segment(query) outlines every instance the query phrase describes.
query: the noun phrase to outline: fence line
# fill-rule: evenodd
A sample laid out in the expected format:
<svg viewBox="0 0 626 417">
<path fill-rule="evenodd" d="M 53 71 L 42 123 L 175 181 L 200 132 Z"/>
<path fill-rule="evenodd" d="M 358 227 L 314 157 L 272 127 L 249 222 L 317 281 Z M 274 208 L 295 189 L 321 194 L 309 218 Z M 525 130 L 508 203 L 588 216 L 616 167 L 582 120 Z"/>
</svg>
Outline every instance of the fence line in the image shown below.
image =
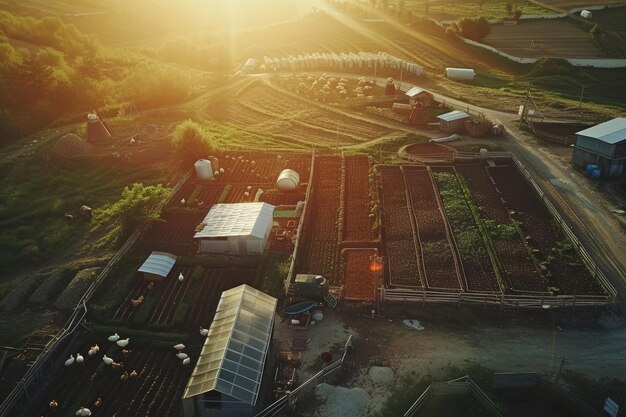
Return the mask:
<svg viewBox="0 0 626 417">
<path fill-rule="evenodd" d="M 405 413 L 403 417 L 413 417 L 416 413 L 432 395 L 455 395 L 470 394 L 494 417 L 502 417 L 496 405 L 490 397 L 467 375 L 447 382 L 435 382 L 431 383 Z"/>
<path fill-rule="evenodd" d="M 298 394 L 316 386 L 326 378 L 338 372 L 342 367 L 346 357 L 348 349 L 351 345 L 352 339 L 351 333 L 345 343 L 342 358 L 325 367 L 292 391 L 288 391 L 286 395 L 277 400 L 255 415 L 255 417 L 270 417 L 275 416 L 284 411 L 286 407 L 295 408 Z"/>
<path fill-rule="evenodd" d="M 287 294 L 293 280 L 294 274 L 298 251 L 300 244 L 305 221 L 306 221 L 306 215 L 310 200 L 310 196 L 313 189 L 313 180 L 315 161 L 315 150 L 313 150 L 311 158 L 311 166 L 307 189 L 305 196 L 304 206 L 296 233 L 296 240 L 294 244 L 294 249 L 288 274 L 284 281 L 284 288 L 285 294 Z"/>
<path fill-rule="evenodd" d="M 111 270 L 130 249 L 147 228 L 150 222 L 146 222 L 132 234 L 106 265 L 82 296 L 73 311 L 63 328 L 51 339 L 33 364 L 5 399 L 0 406 L 0 417 L 9 416 L 17 404 L 24 396 L 28 397 L 28 389 L 43 376 L 43 368 L 46 363 L 54 362 L 56 358 L 51 358 L 63 341 L 79 329 L 88 312 L 87 303 Z M 179 181 L 172 190 L 169 198 L 161 202 L 157 207 L 160 212 L 179 190 L 191 175 L 191 169 Z"/>
</svg>

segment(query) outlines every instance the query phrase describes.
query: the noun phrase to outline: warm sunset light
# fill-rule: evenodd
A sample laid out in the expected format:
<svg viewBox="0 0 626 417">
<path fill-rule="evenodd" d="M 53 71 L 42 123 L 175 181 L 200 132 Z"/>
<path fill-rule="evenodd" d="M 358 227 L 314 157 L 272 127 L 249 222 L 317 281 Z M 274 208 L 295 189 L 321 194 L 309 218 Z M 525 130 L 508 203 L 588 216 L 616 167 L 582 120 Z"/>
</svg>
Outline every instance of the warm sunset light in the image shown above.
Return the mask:
<svg viewBox="0 0 626 417">
<path fill-rule="evenodd" d="M 626 6 L 619 0 L 0 0 L 0 417 L 63 416 L 132 417 L 318 417 L 625 416 L 626 404 L 625 322 L 626 253 Z"/>
</svg>

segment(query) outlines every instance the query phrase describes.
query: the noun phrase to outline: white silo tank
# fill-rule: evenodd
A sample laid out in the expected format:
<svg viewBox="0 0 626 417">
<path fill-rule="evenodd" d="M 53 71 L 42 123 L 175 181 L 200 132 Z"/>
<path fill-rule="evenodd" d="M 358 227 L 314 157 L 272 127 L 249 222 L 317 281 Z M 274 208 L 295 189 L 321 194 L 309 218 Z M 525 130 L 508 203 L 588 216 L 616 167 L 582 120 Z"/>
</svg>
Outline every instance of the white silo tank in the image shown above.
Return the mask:
<svg viewBox="0 0 626 417">
<path fill-rule="evenodd" d="M 299 174 L 295 171 L 291 169 L 284 169 L 279 175 L 276 184 L 277 188 L 282 191 L 290 191 L 295 189 L 299 184 Z"/>
<path fill-rule="evenodd" d="M 213 178 L 213 172 L 212 165 L 210 161 L 205 159 L 202 159 L 195 161 L 194 166 L 197 178 L 201 180 L 208 180 Z"/>
</svg>

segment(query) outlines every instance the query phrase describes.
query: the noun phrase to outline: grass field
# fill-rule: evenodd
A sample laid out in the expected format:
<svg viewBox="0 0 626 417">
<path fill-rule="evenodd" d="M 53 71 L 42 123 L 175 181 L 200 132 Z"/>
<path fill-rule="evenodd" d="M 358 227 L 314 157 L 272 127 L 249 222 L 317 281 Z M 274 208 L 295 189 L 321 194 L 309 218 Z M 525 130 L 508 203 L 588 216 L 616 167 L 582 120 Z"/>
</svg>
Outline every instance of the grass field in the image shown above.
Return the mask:
<svg viewBox="0 0 626 417">
<path fill-rule="evenodd" d="M 120 167 L 88 160 L 76 162 L 51 158 L 44 149 L 41 153 L 21 158 L 4 159 L 0 165 L 0 275 L 11 271 L 14 265 L 30 265 L 43 262 L 87 237 L 89 228 L 88 222 L 80 218 L 78 210 L 83 204 L 96 208 L 117 199 L 124 187 L 135 182 L 155 183 L 163 180 L 164 175 L 158 167 L 152 169 Z M 75 216 L 71 222 L 65 218 L 65 213 Z"/>
</svg>

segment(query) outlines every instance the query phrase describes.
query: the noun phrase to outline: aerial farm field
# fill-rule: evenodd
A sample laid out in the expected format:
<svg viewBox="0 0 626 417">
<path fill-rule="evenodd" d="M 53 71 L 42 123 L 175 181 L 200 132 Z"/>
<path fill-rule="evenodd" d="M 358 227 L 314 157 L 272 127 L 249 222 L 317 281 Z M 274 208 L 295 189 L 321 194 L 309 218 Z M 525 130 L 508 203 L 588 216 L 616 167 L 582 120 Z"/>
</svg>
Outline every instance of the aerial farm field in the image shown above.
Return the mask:
<svg viewBox="0 0 626 417">
<path fill-rule="evenodd" d="M 104 417 L 192 417 L 212 414 L 227 394 L 214 387 L 183 406 L 182 393 L 206 343 L 217 337 L 210 332 L 223 292 L 245 284 L 261 292 L 255 302 L 241 301 L 243 307 L 267 308 L 266 294 L 279 299 L 263 332 L 254 327 L 257 314 L 229 306 L 227 316 L 245 323 L 220 337 L 225 358 L 210 366 L 234 363 L 239 378 L 259 399 L 251 416 L 275 399 L 277 409 L 295 404 L 294 416 L 384 417 L 402 415 L 430 382 L 474 372 L 489 386 L 494 372 L 530 372 L 555 389 L 567 383 L 563 402 L 582 399 L 599 412 L 607 395 L 619 403 L 623 415 L 623 305 L 623 205 L 606 197 L 620 189 L 619 182 L 593 182 L 569 164 L 571 150 L 545 147 L 520 128 L 516 111 L 532 87 L 534 104 L 548 118 L 554 114 L 600 121 L 624 113 L 623 69 L 587 69 L 548 59 L 526 66 L 463 43 L 420 15 L 442 21 L 481 16 L 500 19 L 508 14 L 505 0 L 467 2 L 423 1 L 379 2 L 217 1 L 190 0 L 179 5 L 167 0 L 110 1 L 106 0 L 0 1 L 0 76 L 1 84 L 0 123 L 12 136 L 0 153 L 0 371 L 3 384 L 0 417 L 89 415 Z M 513 55 L 538 58 L 604 58 L 612 54 L 566 18 L 493 25 L 484 42 Z M 194 237 L 214 204 L 263 202 L 274 206 L 271 216 L 264 212 L 263 234 L 241 231 L 235 252 L 229 234 L 209 238 L 201 244 L 221 248 L 206 255 Z M 484 136 L 454 138 L 437 116 L 450 110 L 467 111 L 470 123 L 483 120 L 492 129 Z M 154 250 L 176 255 L 176 262 L 163 278 L 137 270 Z M 421 105 L 410 108 L 404 92 L 414 85 L 433 94 L 421 124 L 411 124 Z M 597 11 L 598 27 L 619 41 L 623 9 Z M 478 76 L 472 80 L 450 80 L 442 74 L 447 67 L 473 68 Z M 547 15 L 556 12 L 525 0 L 512 1 L 525 15 Z M 322 275 L 306 282 L 311 294 L 293 284 L 298 274 Z M 252 354 L 267 383 L 252 381 Z M 572 8 L 581 2 L 546 0 L 551 8 Z M 431 400 L 426 412 L 444 413 L 446 404 Z M 210 160 L 209 178 L 202 174 L 198 159 Z M 51 113 L 42 130 L 28 125 Z M 112 137 L 91 138 L 94 126 Z M 95 37 L 82 39 L 68 23 Z M 281 185 L 287 168 L 298 173 Z M 256 416 L 279 416 L 280 409 Z M 221 369 L 220 378 L 236 378 Z"/>
</svg>

